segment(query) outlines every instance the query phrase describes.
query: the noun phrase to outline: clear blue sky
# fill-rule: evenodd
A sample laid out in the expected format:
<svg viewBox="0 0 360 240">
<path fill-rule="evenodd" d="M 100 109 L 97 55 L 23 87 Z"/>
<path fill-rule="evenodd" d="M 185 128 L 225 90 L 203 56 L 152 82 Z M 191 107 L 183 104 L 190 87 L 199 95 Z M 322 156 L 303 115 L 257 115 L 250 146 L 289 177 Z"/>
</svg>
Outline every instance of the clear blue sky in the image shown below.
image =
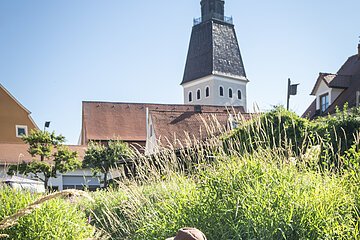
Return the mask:
<svg viewBox="0 0 360 240">
<path fill-rule="evenodd" d="M 0 0 L 0 83 L 8 89 L 20 102 L 32 112 L 32 117 L 41 129 L 46 120 L 52 121 L 50 129 L 62 134 L 68 139 L 68 143 L 77 143 L 81 128 L 81 104 L 83 100 L 93 100 L 126 102 L 183 103 L 181 82 L 192 25 L 192 18 L 200 16 L 200 0 L 133 0 L 129 1 L 119 0 Z M 250 109 L 255 101 L 263 111 L 269 109 L 274 105 L 286 104 L 286 86 L 288 77 L 299 84 L 299 94 L 291 99 L 291 108 L 300 115 L 314 98 L 309 95 L 319 72 L 336 72 L 346 59 L 357 52 L 358 35 L 360 35 L 359 0 L 310 0 L 292 1 L 286 0 L 256 1 L 226 0 L 225 9 L 226 15 L 233 16 L 241 51 L 249 80 L 248 87 L 248 106 Z"/>
</svg>

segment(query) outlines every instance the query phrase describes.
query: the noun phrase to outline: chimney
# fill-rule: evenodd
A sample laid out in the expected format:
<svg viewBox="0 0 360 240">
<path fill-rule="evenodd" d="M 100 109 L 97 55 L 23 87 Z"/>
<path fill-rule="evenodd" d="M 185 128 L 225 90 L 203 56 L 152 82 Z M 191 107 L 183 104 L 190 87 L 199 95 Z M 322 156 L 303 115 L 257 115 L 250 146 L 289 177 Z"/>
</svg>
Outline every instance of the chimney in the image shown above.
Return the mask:
<svg viewBox="0 0 360 240">
<path fill-rule="evenodd" d="M 358 43 L 358 60 L 360 60 L 360 43 Z"/>
</svg>

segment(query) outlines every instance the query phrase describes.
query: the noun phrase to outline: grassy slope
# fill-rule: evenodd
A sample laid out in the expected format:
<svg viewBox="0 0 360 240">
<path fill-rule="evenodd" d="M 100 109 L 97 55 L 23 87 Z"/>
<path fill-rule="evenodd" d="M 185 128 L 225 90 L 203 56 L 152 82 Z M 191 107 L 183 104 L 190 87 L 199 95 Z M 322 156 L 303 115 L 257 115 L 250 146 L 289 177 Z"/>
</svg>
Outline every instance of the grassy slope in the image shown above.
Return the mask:
<svg viewBox="0 0 360 240">
<path fill-rule="evenodd" d="M 107 193 L 101 192 L 95 194 L 102 203 L 97 205 L 98 225 L 111 234 L 113 239 L 164 239 L 176 233 L 177 229 L 186 226 L 192 226 L 201 229 L 210 240 L 227 239 L 355 239 L 359 237 L 358 231 L 357 198 L 359 192 L 352 179 L 346 174 L 341 176 L 311 171 L 291 163 L 280 163 L 278 156 L 272 156 L 271 152 L 266 151 L 251 156 L 228 158 L 220 160 L 210 166 L 206 166 L 195 175 L 190 178 L 179 175 L 173 175 L 166 180 L 140 187 L 134 185 L 122 186 L 120 190 L 113 190 Z M 104 204 L 103 198 L 112 200 Z"/>
</svg>

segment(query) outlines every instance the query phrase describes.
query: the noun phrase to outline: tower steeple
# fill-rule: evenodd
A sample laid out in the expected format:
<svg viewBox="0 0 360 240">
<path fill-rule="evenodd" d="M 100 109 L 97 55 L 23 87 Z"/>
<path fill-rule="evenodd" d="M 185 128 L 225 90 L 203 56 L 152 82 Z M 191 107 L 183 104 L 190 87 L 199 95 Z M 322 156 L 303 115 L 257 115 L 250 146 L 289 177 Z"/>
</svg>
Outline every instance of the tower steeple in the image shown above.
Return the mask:
<svg viewBox="0 0 360 240">
<path fill-rule="evenodd" d="M 220 20 L 224 20 L 224 7 L 225 3 L 224 0 L 201 0 L 201 13 L 202 21 L 206 21 L 213 18 L 216 19 Z"/>
<path fill-rule="evenodd" d="M 241 106 L 246 110 L 246 85 L 248 81 L 238 43 L 232 19 L 224 15 L 224 10 L 225 0 L 201 0 L 201 18 L 194 19 L 194 24 L 192 31 L 185 67 L 183 79 L 181 83 L 184 90 L 184 104 L 193 104 L 216 105 L 222 106 L 226 105 Z"/>
</svg>

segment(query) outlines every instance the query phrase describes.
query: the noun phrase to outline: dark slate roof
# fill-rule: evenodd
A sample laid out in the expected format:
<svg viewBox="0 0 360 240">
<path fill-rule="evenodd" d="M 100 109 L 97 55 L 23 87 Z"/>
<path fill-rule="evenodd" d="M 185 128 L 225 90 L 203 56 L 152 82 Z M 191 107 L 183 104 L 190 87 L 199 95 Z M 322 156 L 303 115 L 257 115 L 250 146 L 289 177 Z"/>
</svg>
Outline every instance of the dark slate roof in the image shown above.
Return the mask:
<svg viewBox="0 0 360 240">
<path fill-rule="evenodd" d="M 356 92 L 360 90 L 360 58 L 358 54 L 350 57 L 348 59 L 344 64 L 333 78 L 328 84 L 329 87 L 340 88 L 345 88 L 342 92 L 331 104 L 327 110 L 320 115 L 334 114 L 336 110 L 336 106 L 342 109 L 345 103 L 348 103 L 349 107 L 354 107 L 356 104 Z M 304 112 L 303 116 L 307 116 L 311 119 L 317 116 L 318 112 L 315 112 L 313 102 L 311 106 Z"/>
<path fill-rule="evenodd" d="M 315 117 L 316 113 L 316 99 L 315 99 L 306 110 L 303 114 L 302 117 L 305 118 L 313 119 Z"/>
<path fill-rule="evenodd" d="M 212 19 L 193 26 L 188 52 L 183 79 L 182 84 L 186 83 L 199 78 L 214 74 L 224 75 L 232 77 L 237 77 L 246 78 L 246 75 L 239 47 L 234 27 L 234 25 L 216 19 Z"/>
<path fill-rule="evenodd" d="M 351 76 L 349 75 L 343 75 L 328 73 L 319 73 L 319 76 L 310 95 L 315 95 L 321 82 L 323 81 L 328 87 L 333 88 L 344 88 L 342 89 L 348 88 L 350 84 Z"/>
</svg>

